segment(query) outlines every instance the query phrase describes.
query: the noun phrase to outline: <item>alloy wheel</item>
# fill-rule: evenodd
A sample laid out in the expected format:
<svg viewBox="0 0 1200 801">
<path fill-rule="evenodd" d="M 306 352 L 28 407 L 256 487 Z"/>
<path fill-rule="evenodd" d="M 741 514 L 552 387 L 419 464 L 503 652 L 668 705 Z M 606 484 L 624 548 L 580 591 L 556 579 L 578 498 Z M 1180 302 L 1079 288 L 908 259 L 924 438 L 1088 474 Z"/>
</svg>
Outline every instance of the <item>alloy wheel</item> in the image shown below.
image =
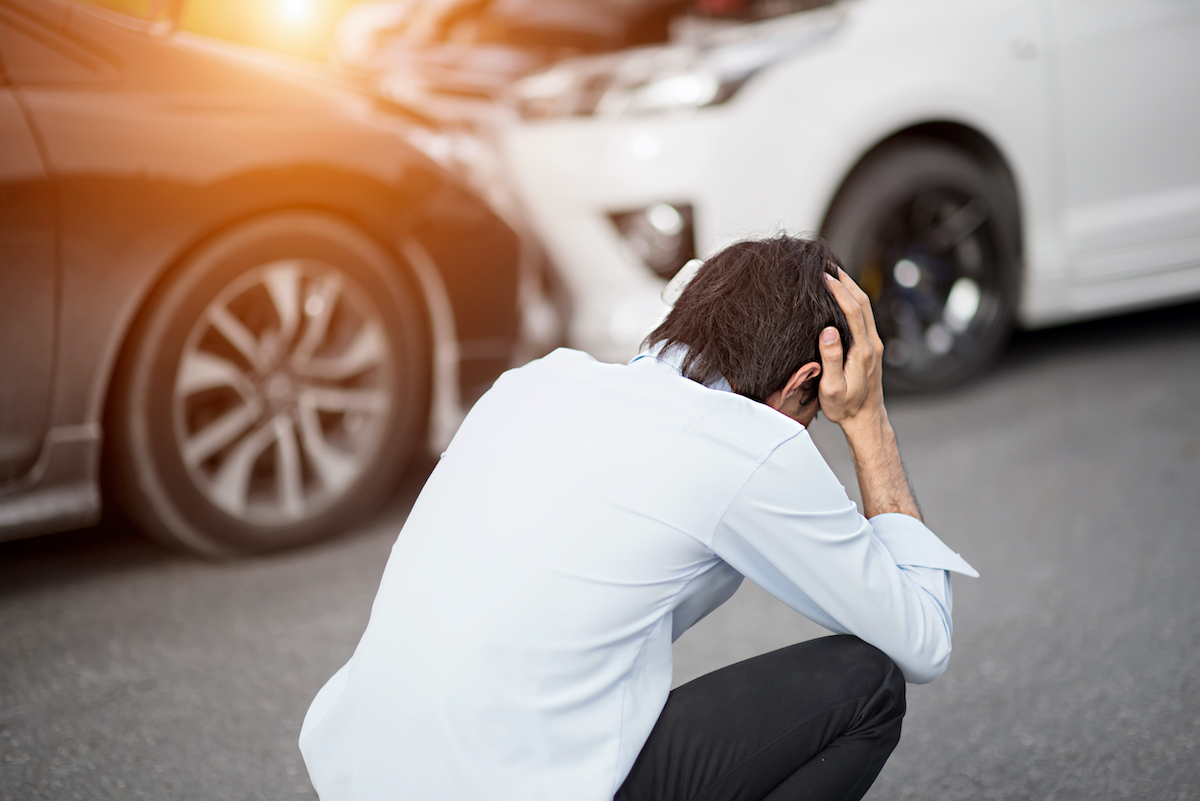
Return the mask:
<svg viewBox="0 0 1200 801">
<path fill-rule="evenodd" d="M 175 376 L 172 399 L 173 425 L 179 455 L 193 484 L 209 502 L 238 521 L 260 525 L 282 525 L 310 518 L 332 505 L 352 487 L 375 458 L 394 403 L 394 357 L 378 306 L 364 289 L 345 272 L 318 261 L 293 259 L 262 264 L 229 283 L 205 308 L 187 336 Z"/>
<path fill-rule="evenodd" d="M 921 190 L 895 206 L 881 226 L 862 264 L 860 278 L 876 309 L 888 370 L 909 380 L 929 380 L 958 371 L 975 358 L 1002 311 L 1002 277 L 989 222 L 991 211 L 983 200 L 948 189 Z"/>
</svg>

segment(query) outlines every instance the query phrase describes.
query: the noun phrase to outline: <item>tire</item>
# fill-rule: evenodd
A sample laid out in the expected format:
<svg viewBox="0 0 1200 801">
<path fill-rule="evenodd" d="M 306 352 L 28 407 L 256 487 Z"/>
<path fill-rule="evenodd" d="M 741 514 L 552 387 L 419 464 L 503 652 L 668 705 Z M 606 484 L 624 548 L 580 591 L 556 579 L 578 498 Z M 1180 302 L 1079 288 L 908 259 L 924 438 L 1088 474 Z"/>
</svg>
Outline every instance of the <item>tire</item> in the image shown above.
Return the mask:
<svg viewBox="0 0 1200 801">
<path fill-rule="evenodd" d="M 149 534 L 169 545 L 207 556 L 221 557 L 285 548 L 334 534 L 376 507 L 391 488 L 421 438 L 429 397 L 429 351 L 423 314 L 394 259 L 368 235 L 338 218 L 313 212 L 286 212 L 255 219 L 228 230 L 189 256 L 153 294 L 132 333 L 118 369 L 106 422 L 109 430 L 106 478 L 124 513 Z"/>
<path fill-rule="evenodd" d="M 868 157 L 846 181 L 827 218 L 823 233 L 843 260 L 843 266 L 871 297 L 879 332 L 885 344 L 884 382 L 889 389 L 913 392 L 941 391 L 968 380 L 989 365 L 1007 342 L 1013 319 L 1019 281 L 1020 250 L 1017 205 L 1010 183 L 964 150 L 937 140 L 907 139 L 895 141 Z"/>
</svg>

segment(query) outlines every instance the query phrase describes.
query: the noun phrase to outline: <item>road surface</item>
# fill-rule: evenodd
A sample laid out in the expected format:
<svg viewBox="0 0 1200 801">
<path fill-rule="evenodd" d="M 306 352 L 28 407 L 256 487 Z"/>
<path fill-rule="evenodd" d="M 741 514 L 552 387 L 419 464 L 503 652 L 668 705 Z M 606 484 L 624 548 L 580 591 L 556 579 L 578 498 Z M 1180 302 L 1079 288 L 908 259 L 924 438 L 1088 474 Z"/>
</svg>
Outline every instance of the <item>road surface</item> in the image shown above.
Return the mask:
<svg viewBox="0 0 1200 801">
<path fill-rule="evenodd" d="M 911 688 L 904 737 L 868 799 L 1196 799 L 1200 791 L 1200 304 L 1018 336 L 995 371 L 964 390 L 934 398 L 893 398 L 888 405 L 915 488 L 931 527 L 982 572 L 979 580 L 955 578 L 955 651 L 948 672 L 931 686 Z M 383 515 L 342 539 L 299 551 L 236 563 L 212 564 L 169 554 L 114 524 L 0 546 L 0 799 L 137 799 L 211 801 L 314 798 L 295 741 L 306 706 L 321 683 L 349 656 L 363 627 L 392 541 L 429 465 L 415 468 Z M 677 683 L 730 662 L 824 633 L 749 584 L 729 602 L 676 643 Z M 812 435 L 853 495 L 854 483 L 841 433 L 820 421 Z"/>
</svg>

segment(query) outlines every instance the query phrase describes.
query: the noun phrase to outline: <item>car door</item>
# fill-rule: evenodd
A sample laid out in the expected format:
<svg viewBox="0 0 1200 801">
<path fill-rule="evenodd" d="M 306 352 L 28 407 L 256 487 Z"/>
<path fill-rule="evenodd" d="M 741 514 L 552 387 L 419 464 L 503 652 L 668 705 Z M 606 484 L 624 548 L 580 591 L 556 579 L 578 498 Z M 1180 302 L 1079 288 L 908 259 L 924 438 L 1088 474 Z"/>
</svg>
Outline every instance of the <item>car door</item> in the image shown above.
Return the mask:
<svg viewBox="0 0 1200 801">
<path fill-rule="evenodd" d="M 1057 62 L 1062 136 L 1064 232 L 1077 277 L 1087 283 L 1189 267 L 1200 261 L 1200 90 L 1200 3 L 1196 0 L 1049 0 L 1057 42 Z"/>
<path fill-rule="evenodd" d="M 12 31 L 0 6 L 0 57 L 5 68 L 0 71 L 0 486 L 23 476 L 34 463 L 39 453 L 48 416 L 54 361 L 56 275 L 54 213 L 49 185 L 36 140 L 27 122 L 10 67 Z"/>
</svg>

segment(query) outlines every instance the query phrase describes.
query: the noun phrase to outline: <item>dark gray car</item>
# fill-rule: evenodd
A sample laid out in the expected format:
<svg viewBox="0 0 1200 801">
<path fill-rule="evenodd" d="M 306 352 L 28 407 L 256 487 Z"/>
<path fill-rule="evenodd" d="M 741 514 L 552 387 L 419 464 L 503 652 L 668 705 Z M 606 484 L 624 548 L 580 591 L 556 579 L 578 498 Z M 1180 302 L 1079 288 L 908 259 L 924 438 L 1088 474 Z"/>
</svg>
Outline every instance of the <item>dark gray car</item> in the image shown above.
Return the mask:
<svg viewBox="0 0 1200 801">
<path fill-rule="evenodd" d="M 141 19 L 74 0 L 0 0 L 0 540 L 89 524 L 101 514 L 102 485 L 145 530 L 163 540 L 208 555 L 234 554 L 297 544 L 335 531 L 380 500 L 416 449 L 451 430 L 462 407 L 510 364 L 518 330 L 518 242 L 512 231 L 478 197 L 414 146 L 423 131 L 403 110 L 342 85 L 332 74 L 176 30 L 169 20 Z"/>
</svg>

